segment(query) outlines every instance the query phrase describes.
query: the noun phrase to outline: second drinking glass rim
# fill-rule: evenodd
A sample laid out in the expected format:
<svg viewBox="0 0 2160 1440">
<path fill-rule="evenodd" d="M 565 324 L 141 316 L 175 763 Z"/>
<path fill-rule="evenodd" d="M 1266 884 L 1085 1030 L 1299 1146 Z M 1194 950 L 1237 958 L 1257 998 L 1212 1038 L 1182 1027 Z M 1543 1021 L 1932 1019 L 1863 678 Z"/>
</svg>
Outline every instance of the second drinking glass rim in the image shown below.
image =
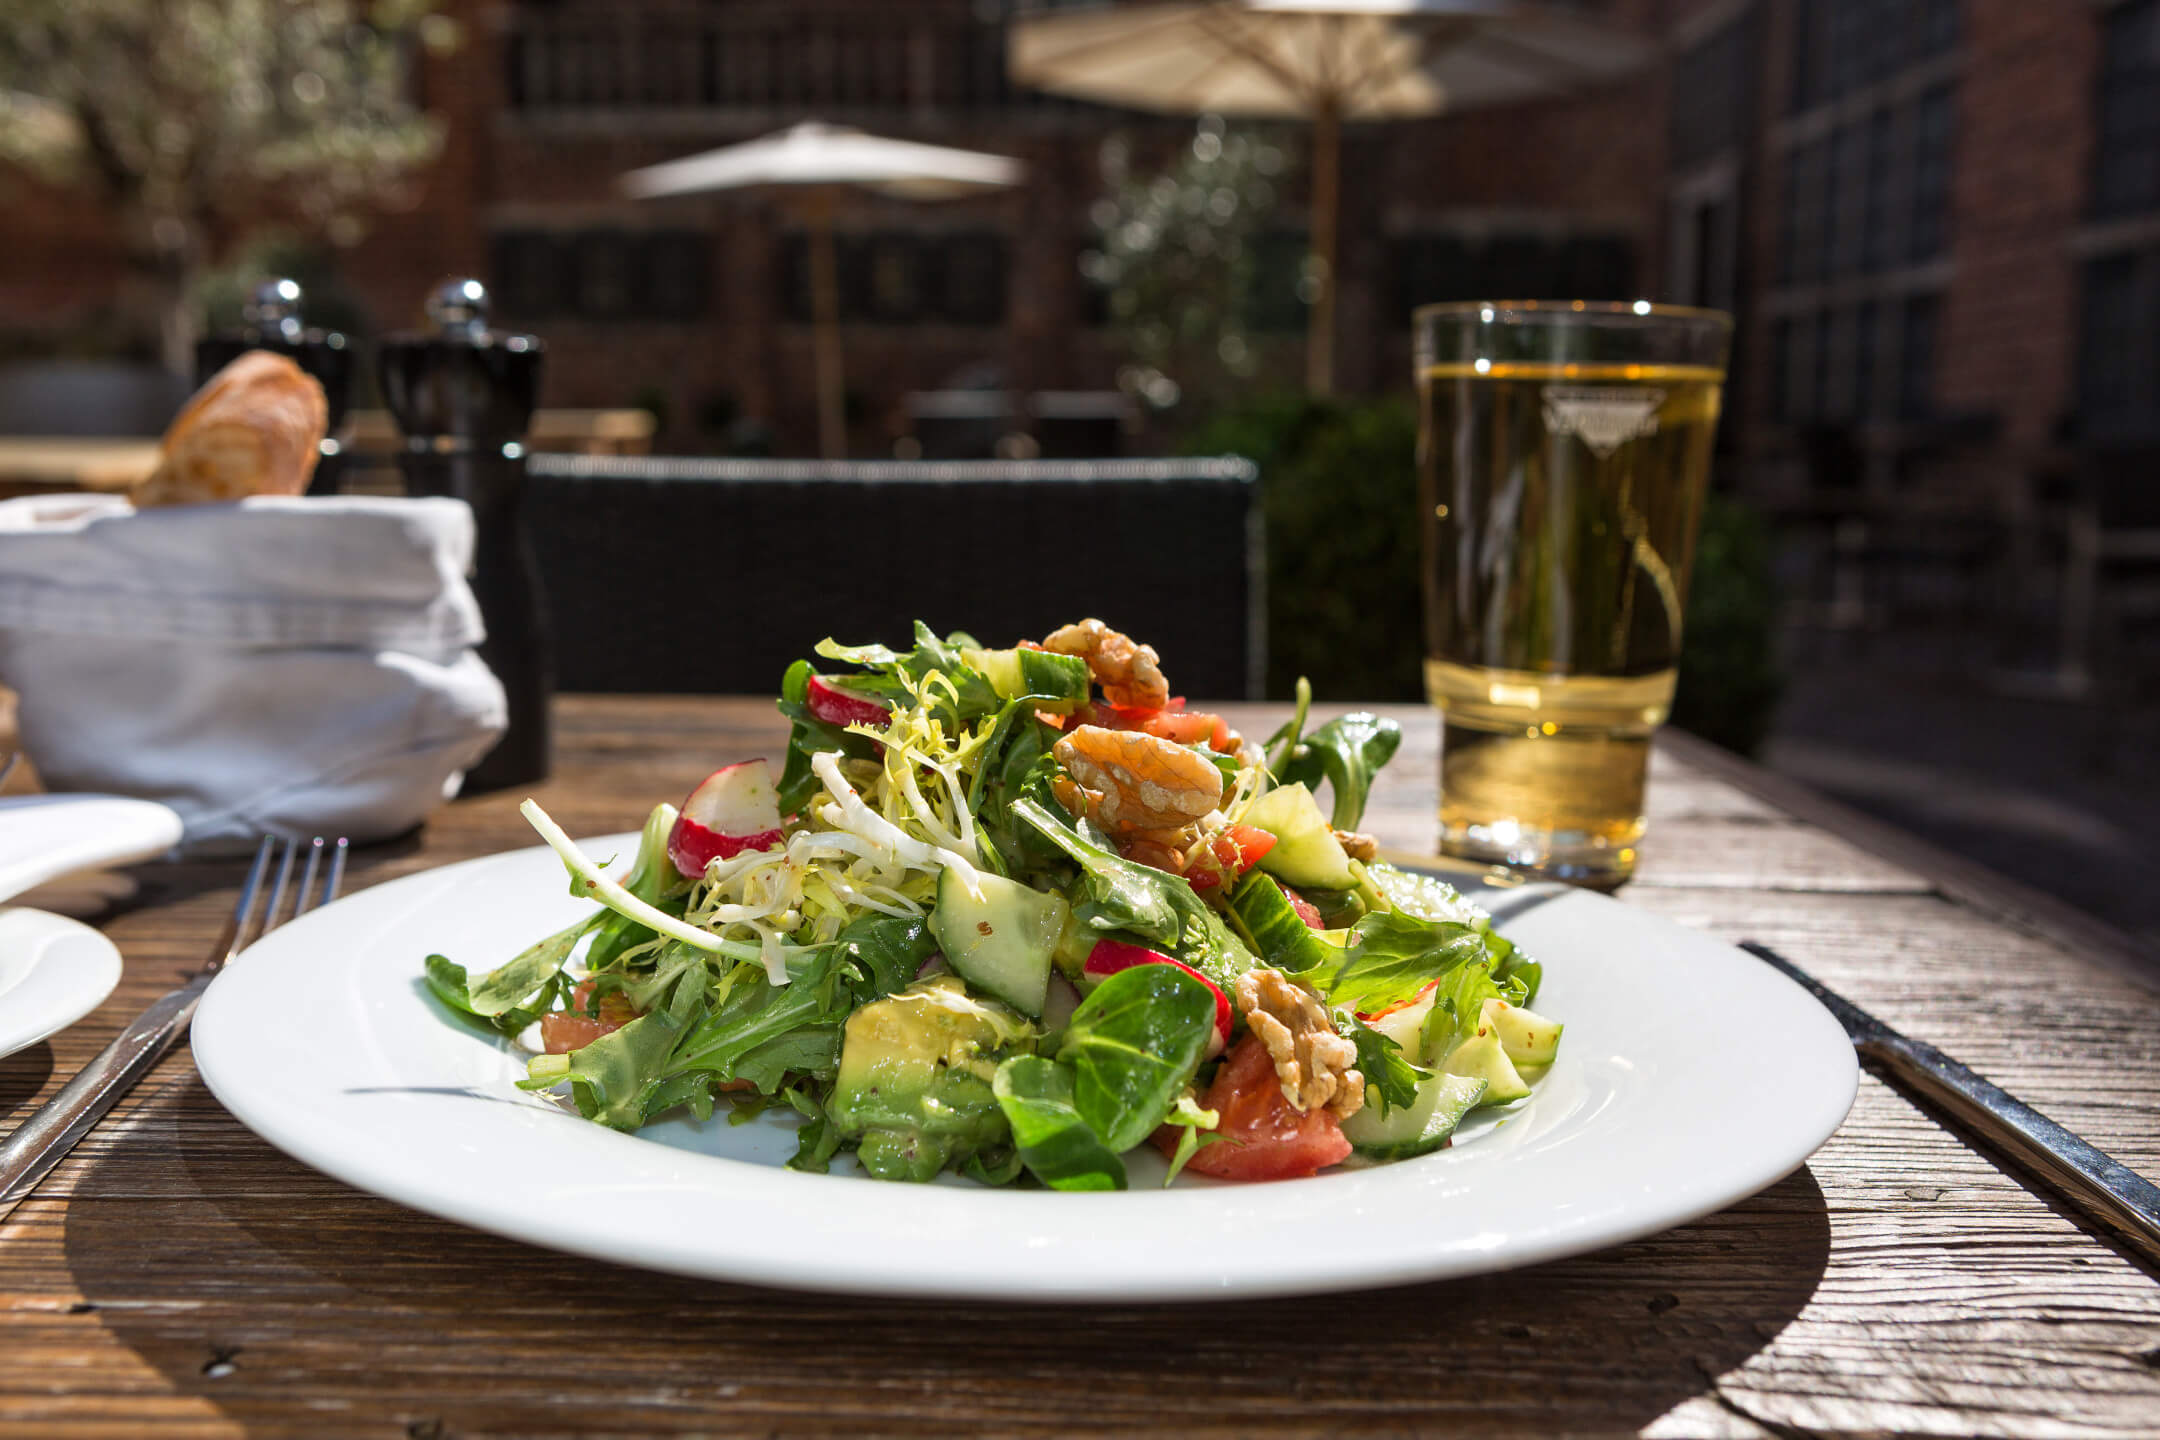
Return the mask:
<svg viewBox="0 0 2160 1440">
<path fill-rule="evenodd" d="M 1533 314 L 1540 319 L 1566 320 L 1572 317 L 1634 319 L 1665 319 L 1716 323 L 1729 331 L 1733 325 L 1733 315 L 1723 310 L 1645 301 L 1615 301 L 1494 299 L 1428 303 L 1415 308 L 1412 313 L 1413 323 L 1446 316 L 1476 314 L 1484 311 Z"/>
</svg>

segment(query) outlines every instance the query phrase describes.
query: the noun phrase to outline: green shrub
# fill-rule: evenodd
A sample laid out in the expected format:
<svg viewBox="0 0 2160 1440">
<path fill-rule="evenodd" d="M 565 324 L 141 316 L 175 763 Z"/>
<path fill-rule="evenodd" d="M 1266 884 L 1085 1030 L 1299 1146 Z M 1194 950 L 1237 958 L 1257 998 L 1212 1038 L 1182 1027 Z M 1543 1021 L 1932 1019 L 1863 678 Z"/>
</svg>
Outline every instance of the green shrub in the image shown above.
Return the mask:
<svg viewBox="0 0 2160 1440">
<path fill-rule="evenodd" d="M 1671 723 L 1742 754 L 1755 752 L 1768 733 L 1783 683 L 1774 656 L 1776 598 L 1769 533 L 1760 516 L 1740 499 L 1712 493 L 1704 509 L 1691 582 L 1679 679 Z"/>
<path fill-rule="evenodd" d="M 1325 400 L 1294 393 L 1261 397 L 1206 421 L 1183 437 L 1186 454 L 1242 454 L 1259 466 L 1267 541 L 1268 695 L 1285 699 L 1300 675 L 1310 676 L 1317 694 L 1329 700 L 1415 701 L 1423 699 L 1420 529 L 1416 521 L 1416 413 L 1410 399 Z M 1753 512 L 1737 501 L 1713 495 L 1706 506 L 1693 576 L 1674 723 L 1730 748 L 1750 752 L 1766 734 L 1780 687 L 1772 654 L 1774 610 L 1768 535 Z"/>
<path fill-rule="evenodd" d="M 1311 677 L 1317 695 L 1332 701 L 1422 699 L 1422 636 L 1415 462 L 1416 416 L 1408 399 L 1345 403 L 1290 394 L 1266 397 L 1218 416 L 1185 438 L 1188 454 L 1243 454 L 1259 466 L 1267 544 L 1268 694 L 1287 698 L 1300 674 Z"/>
</svg>

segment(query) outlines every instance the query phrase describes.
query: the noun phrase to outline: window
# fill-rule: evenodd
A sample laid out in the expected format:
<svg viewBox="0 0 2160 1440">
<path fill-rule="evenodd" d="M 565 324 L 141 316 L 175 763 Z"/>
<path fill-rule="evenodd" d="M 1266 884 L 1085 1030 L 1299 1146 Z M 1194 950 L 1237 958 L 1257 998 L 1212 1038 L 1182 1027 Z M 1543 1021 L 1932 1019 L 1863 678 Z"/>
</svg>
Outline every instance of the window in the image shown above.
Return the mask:
<svg viewBox="0 0 2160 1440">
<path fill-rule="evenodd" d="M 1396 309 L 1404 324 L 1416 306 L 1435 302 L 1480 299 L 1632 299 L 1638 295 L 1635 245 L 1628 236 L 1613 234 L 1551 234 L 1508 232 L 1479 236 L 1443 232 L 1401 237 L 1395 243 Z"/>
<path fill-rule="evenodd" d="M 1781 243 L 1780 274 L 1787 283 L 1804 284 L 1820 281 L 1825 272 L 1822 242 L 1825 229 L 1824 217 L 1828 210 L 1826 193 L 1829 165 L 1828 144 L 1818 141 L 1789 151 L 1786 156 L 1785 201 L 1780 219 Z"/>
<path fill-rule="evenodd" d="M 1893 256 L 1893 214 L 1895 199 L 1892 184 L 1893 117 L 1889 108 L 1876 111 L 1868 123 L 1865 195 L 1863 209 L 1860 265 L 1865 272 L 1874 273 L 1887 269 Z"/>
<path fill-rule="evenodd" d="M 1959 38 L 1958 0 L 1801 0 L 1794 8 L 1792 110 L 1797 113 L 1827 103 L 1954 48 Z"/>
<path fill-rule="evenodd" d="M 1952 171 L 1952 90 L 1947 84 L 1927 91 L 1917 102 L 1913 126 L 1912 209 L 1907 248 L 1908 259 L 1917 262 L 1937 257 L 1947 248 L 1949 203 Z"/>
<path fill-rule="evenodd" d="M 2160 246 L 2090 261 L 2084 268 L 2078 383 L 2078 414 L 2081 437 L 2089 441 L 2154 443 L 2160 440 Z"/>
<path fill-rule="evenodd" d="M 2096 168 L 2093 189 L 2093 210 L 2098 217 L 2107 218 L 2160 208 L 2160 0 L 2140 0 L 2113 8 L 2106 16 L 2099 81 Z"/>
<path fill-rule="evenodd" d="M 1903 304 L 1898 397 L 1899 417 L 1909 420 L 1925 419 L 1934 412 L 1934 384 L 1940 304 L 1938 295 L 1909 297 Z"/>
<path fill-rule="evenodd" d="M 1692 47 L 1675 60 L 1672 81 L 1669 137 L 1671 169 L 1684 170 L 1741 145 L 1747 136 L 1753 60 L 1755 8 Z"/>
<path fill-rule="evenodd" d="M 995 327 L 1005 322 L 1007 240 L 991 232 L 924 233 L 881 231 L 835 236 L 835 260 L 839 284 L 840 317 L 843 322 L 898 325 L 916 323 Z M 807 236 L 797 232 L 782 239 L 781 265 L 785 315 L 794 323 L 809 323 L 812 313 Z"/>
<path fill-rule="evenodd" d="M 703 318 L 710 258 L 708 237 L 696 232 L 599 229 L 580 232 L 500 231 L 491 238 L 490 277 L 497 315 L 508 323 L 532 323 L 552 319 L 688 321 Z"/>
</svg>

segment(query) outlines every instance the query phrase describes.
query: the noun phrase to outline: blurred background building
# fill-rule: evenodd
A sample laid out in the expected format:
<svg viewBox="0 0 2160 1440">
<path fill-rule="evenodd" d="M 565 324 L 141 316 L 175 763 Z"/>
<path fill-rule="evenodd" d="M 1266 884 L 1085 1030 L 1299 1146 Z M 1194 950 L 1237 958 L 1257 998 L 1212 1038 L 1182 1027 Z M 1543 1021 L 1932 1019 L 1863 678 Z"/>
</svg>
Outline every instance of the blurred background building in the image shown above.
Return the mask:
<svg viewBox="0 0 2160 1440">
<path fill-rule="evenodd" d="M 1647 37 L 1656 59 L 1630 82 L 1556 100 L 1345 129 L 1336 401 L 1300 396 L 1308 196 L 1298 128 L 1194 122 L 1053 99 L 1007 80 L 1008 0 L 449 0 L 402 53 L 409 97 L 437 123 L 434 155 L 333 225 L 266 206 L 259 226 L 226 215 L 204 223 L 201 308 L 267 268 L 300 274 L 314 319 L 366 337 L 412 323 L 431 283 L 454 272 L 487 280 L 501 320 L 548 341 L 547 408 L 649 414 L 632 443 L 663 452 L 813 454 L 816 432 L 806 239 L 782 205 L 755 192 L 636 202 L 615 183 L 627 171 L 814 120 L 1023 159 L 1028 181 L 1010 192 L 926 207 L 854 194 L 836 217 L 850 449 L 859 456 L 1238 449 L 1261 463 L 1270 527 L 1270 687 L 1308 669 L 1330 694 L 1416 695 L 1416 558 L 1409 534 L 1410 311 L 1424 301 L 1509 296 L 1655 299 L 1731 309 L 1740 321 L 1713 509 L 1698 569 L 1682 710 L 1688 724 L 2015 870 L 2031 847 L 2073 847 L 2098 906 L 2148 884 L 2107 859 L 2150 853 L 2160 772 L 2152 678 L 2160 593 L 2160 0 L 1587 0 L 1570 8 Z M 156 335 L 131 319 L 129 242 L 93 192 L 0 164 L 0 431 L 52 422 L 50 406 L 8 398 L 38 366 L 156 362 Z M 1139 361 L 1107 254 L 1149 186 L 1227 185 L 1207 135 L 1245 137 L 1233 287 L 1217 372 Z M 2116 910 L 2160 934 L 2160 900 Z M 1364 616 L 1359 645 L 1344 644 L 1342 614 Z"/>
</svg>

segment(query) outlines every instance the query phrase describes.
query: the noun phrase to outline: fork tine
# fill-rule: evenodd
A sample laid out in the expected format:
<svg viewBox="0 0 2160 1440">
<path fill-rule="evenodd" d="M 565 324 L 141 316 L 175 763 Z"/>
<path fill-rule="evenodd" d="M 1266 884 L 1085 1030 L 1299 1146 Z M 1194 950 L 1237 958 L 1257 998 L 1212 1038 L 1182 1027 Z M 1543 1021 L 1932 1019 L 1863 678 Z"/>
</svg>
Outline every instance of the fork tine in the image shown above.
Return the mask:
<svg viewBox="0 0 2160 1440">
<path fill-rule="evenodd" d="M 222 939 L 222 956 L 214 960 L 214 967 L 220 968 L 246 947 L 254 906 L 272 862 L 273 849 L 278 843 L 275 837 L 266 835 L 261 840 Z"/>
<path fill-rule="evenodd" d="M 306 863 L 296 893 L 292 912 L 288 919 L 295 919 L 312 908 L 315 902 L 313 893 L 316 879 L 322 863 L 325 842 L 322 836 L 315 836 L 309 844 Z"/>
<path fill-rule="evenodd" d="M 328 870 L 319 903 L 327 904 L 336 898 L 341 887 L 349 848 L 348 838 L 340 836 L 334 841 Z"/>
<path fill-rule="evenodd" d="M 262 917 L 262 925 L 257 937 L 280 924 L 280 913 L 285 901 L 298 848 L 298 841 L 284 838 L 275 881 Z"/>
</svg>

